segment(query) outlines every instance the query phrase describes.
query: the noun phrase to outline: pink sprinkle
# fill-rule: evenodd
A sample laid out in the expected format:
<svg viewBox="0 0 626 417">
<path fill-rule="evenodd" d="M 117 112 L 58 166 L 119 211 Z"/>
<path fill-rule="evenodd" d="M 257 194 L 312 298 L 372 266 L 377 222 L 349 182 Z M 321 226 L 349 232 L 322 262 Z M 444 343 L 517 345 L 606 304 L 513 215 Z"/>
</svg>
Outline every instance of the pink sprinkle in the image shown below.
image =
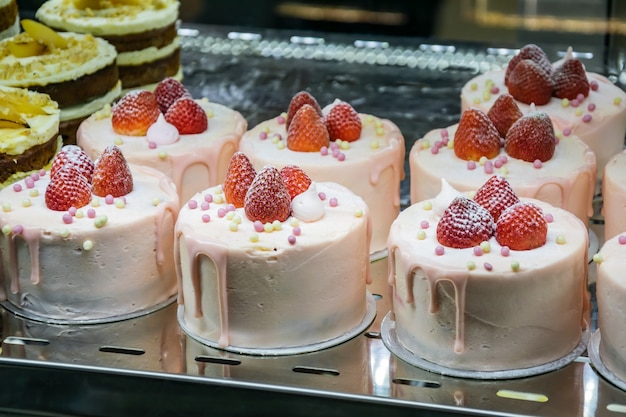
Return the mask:
<svg viewBox="0 0 626 417">
<path fill-rule="evenodd" d="M 260 131 L 259 138 L 262 140 L 266 140 L 268 136 L 267 133 L 268 132 L 263 131 L 261 133 Z"/>
<path fill-rule="evenodd" d="M 333 150 L 338 149 L 339 147 L 339 145 L 335 142 L 330 142 L 330 149 Z"/>
<path fill-rule="evenodd" d="M 571 100 L 570 104 L 573 108 L 577 108 L 580 104 L 578 100 L 576 99 L 572 99 L 574 100 Z"/>
<path fill-rule="evenodd" d="M 72 206 L 68 210 L 68 212 L 71 216 L 75 216 L 77 212 L 77 208 Z"/>
<path fill-rule="evenodd" d="M 34 180 L 32 178 L 28 177 L 25 180 L 25 184 L 27 188 L 31 189 L 34 188 Z"/>
<path fill-rule="evenodd" d="M 45 169 L 41 169 L 39 172 L 40 177 L 44 177 L 46 174 L 46 173 Z"/>
<path fill-rule="evenodd" d="M 73 216 L 68 213 L 64 213 L 62 217 L 62 221 L 66 224 L 71 224 L 73 221 Z"/>
<path fill-rule="evenodd" d="M 486 161 L 484 167 L 484 172 L 487 174 L 493 174 L 493 165 L 492 161 Z"/>
<path fill-rule="evenodd" d="M 232 204 L 228 204 L 226 207 L 227 212 L 235 211 L 236 209 L 235 205 L 231 203 Z"/>
<path fill-rule="evenodd" d="M 426 220 L 422 220 L 420 224 L 421 229 L 428 229 L 429 227 L 429 222 Z"/>
<path fill-rule="evenodd" d="M 213 201 L 213 197 L 212 194 L 206 194 L 204 197 L 205 202 L 210 203 L 214 202 Z"/>
<path fill-rule="evenodd" d="M 256 220 L 253 224 L 253 226 L 256 232 L 260 232 L 259 233 L 264 231 L 264 226 L 262 222 L 258 220 Z"/>
<path fill-rule="evenodd" d="M 547 223 L 552 223 L 554 220 L 553 215 L 550 213 L 548 213 L 544 215 L 544 218 Z"/>
<path fill-rule="evenodd" d="M 491 88 L 491 94 L 498 94 L 500 90 L 499 87 L 495 86 Z"/>
<path fill-rule="evenodd" d="M 439 153 L 439 149 L 441 149 L 437 146 L 434 146 L 430 148 L 431 152 L 431 154 L 435 155 Z"/>
<path fill-rule="evenodd" d="M 20 192 L 22 191 L 22 187 L 21 184 L 14 184 L 13 186 L 13 190 L 16 192 Z"/>
<path fill-rule="evenodd" d="M 286 121 L 286 119 L 281 115 L 277 117 L 277 123 L 280 124 L 284 124 Z"/>
<path fill-rule="evenodd" d="M 105 197 L 105 203 L 110 205 L 114 203 L 114 197 L 110 194 Z"/>
<path fill-rule="evenodd" d="M 272 136 L 275 138 L 278 138 L 279 141 L 283 140 L 282 139 L 282 135 L 278 133 L 276 133 Z"/>
<path fill-rule="evenodd" d="M 319 191 L 318 196 L 320 199 L 320 200 L 324 201 L 326 198 L 326 194 L 324 192 L 320 192 Z"/>
<path fill-rule="evenodd" d="M 442 129 L 441 132 L 441 137 L 444 138 L 449 138 L 449 131 L 448 133 L 447 129 Z"/>
<path fill-rule="evenodd" d="M 341 162 L 342 162 L 343 160 L 344 162 L 346 157 L 344 153 L 340 152 L 339 153 L 337 156 L 337 160 Z"/>
<path fill-rule="evenodd" d="M 476 246 L 473 248 L 473 252 L 475 256 L 481 256 L 483 255 L 483 251 L 481 247 L 480 246 Z"/>
<path fill-rule="evenodd" d="M 95 218 L 96 214 L 96 213 L 95 209 L 91 208 L 90 207 L 87 211 L 87 214 L 88 218 Z"/>
<path fill-rule="evenodd" d="M 217 212 L 219 218 L 223 218 L 226 214 L 227 213 L 225 208 L 224 207 L 220 207 Z"/>
<path fill-rule="evenodd" d="M 503 164 L 506 164 L 508 161 L 508 157 L 505 155 L 499 155 L 497 159 L 501 160 Z"/>
<path fill-rule="evenodd" d="M 565 128 L 563 131 L 563 135 L 566 136 L 570 136 L 572 132 L 571 129 L 572 128 Z"/>
<path fill-rule="evenodd" d="M 301 232 L 301 228 L 297 226 L 292 229 L 292 234 L 295 236 L 300 236 Z"/>
<path fill-rule="evenodd" d="M 32 181 L 37 181 L 41 178 L 39 178 L 39 174 L 37 173 L 33 173 L 29 176 L 34 180 Z"/>
<path fill-rule="evenodd" d="M 210 222 L 211 218 L 209 214 L 203 214 L 202 217 L 201 216 L 203 222 L 206 223 Z"/>
<path fill-rule="evenodd" d="M 555 134 L 555 144 L 558 145 L 560 141 L 560 140 L 559 136 L 556 136 Z"/>
<path fill-rule="evenodd" d="M 501 159 L 498 158 L 493 162 L 493 166 L 498 169 L 502 167 L 504 164 Z"/>
<path fill-rule="evenodd" d="M 596 107 L 597 106 L 593 103 L 590 103 L 587 107 L 588 111 L 591 112 L 595 111 Z"/>
<path fill-rule="evenodd" d="M 476 163 L 473 161 L 468 161 L 467 164 L 467 169 L 470 170 L 474 170 L 476 167 Z"/>
<path fill-rule="evenodd" d="M 210 207 L 210 203 L 206 202 L 202 202 L 204 203 L 201 203 L 201 209 L 204 211 L 208 210 Z"/>
<path fill-rule="evenodd" d="M 193 210 L 197 208 L 198 206 L 198 202 L 192 199 L 188 203 L 188 208 Z"/>
<path fill-rule="evenodd" d="M 433 146 L 437 148 L 441 148 L 443 144 L 441 140 L 436 140 L 438 141 L 435 141 Z"/>
<path fill-rule="evenodd" d="M 578 94 L 576 99 L 581 103 L 585 100 L 585 98 L 584 94 L 580 93 Z"/>
<path fill-rule="evenodd" d="M 506 257 L 508 257 L 510 254 L 510 250 L 508 246 L 503 246 L 501 249 L 500 254 L 501 252 L 501 256 Z"/>
<path fill-rule="evenodd" d="M 447 146 L 449 142 L 449 138 L 448 137 L 444 137 L 446 138 L 443 138 L 441 143 L 442 143 L 443 146 Z"/>
<path fill-rule="evenodd" d="M 18 234 L 22 234 L 24 230 L 24 227 L 21 225 L 15 225 L 13 228 L 13 233 Z"/>
<path fill-rule="evenodd" d="M 445 250 L 443 246 L 438 245 L 435 249 L 435 254 L 438 256 L 440 256 L 444 254 Z"/>
<path fill-rule="evenodd" d="M 293 235 L 289 235 L 288 238 L 288 242 L 292 245 L 294 245 L 296 242 L 296 237 Z"/>
<path fill-rule="evenodd" d="M 327 156 L 329 152 L 328 147 L 324 146 L 323 146 L 320 150 L 321 155 L 323 156 Z"/>
<path fill-rule="evenodd" d="M 155 149 L 157 148 L 157 144 L 155 142 L 151 141 L 149 141 L 148 145 L 149 149 Z"/>
<path fill-rule="evenodd" d="M 621 234 L 618 238 L 618 240 L 619 244 L 623 245 L 626 244 L 626 236 L 622 235 Z"/>
<path fill-rule="evenodd" d="M 329 200 L 329 205 L 332 207 L 336 207 L 338 206 L 338 202 L 337 198 L 333 197 Z"/>
<path fill-rule="evenodd" d="M 542 162 L 538 159 L 536 159 L 533 163 L 533 167 L 537 169 L 543 168 L 542 167 Z"/>
<path fill-rule="evenodd" d="M 589 114 L 585 114 L 582 119 L 583 122 L 587 123 L 591 122 L 592 118 L 593 117 Z"/>
<path fill-rule="evenodd" d="M 484 263 L 484 266 L 485 270 L 490 271 L 494 268 L 493 267 L 490 263 Z"/>
<path fill-rule="evenodd" d="M 340 148 L 335 148 L 333 149 L 332 150 L 332 156 L 335 158 L 337 158 L 340 153 L 341 153 L 339 149 Z"/>
</svg>

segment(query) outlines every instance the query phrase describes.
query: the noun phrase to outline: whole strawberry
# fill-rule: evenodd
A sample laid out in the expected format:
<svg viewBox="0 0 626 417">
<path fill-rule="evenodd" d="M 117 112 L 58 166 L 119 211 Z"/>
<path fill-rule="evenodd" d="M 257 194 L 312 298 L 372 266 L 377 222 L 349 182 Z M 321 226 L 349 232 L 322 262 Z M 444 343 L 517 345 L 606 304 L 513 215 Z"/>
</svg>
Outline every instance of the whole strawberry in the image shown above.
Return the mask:
<svg viewBox="0 0 626 417">
<path fill-rule="evenodd" d="M 283 179 L 292 200 L 298 195 L 302 193 L 308 189 L 312 182 L 310 178 L 300 167 L 293 165 L 287 165 L 280 170 L 280 173 Z"/>
<path fill-rule="evenodd" d="M 92 193 L 103 198 L 109 195 L 116 197 L 125 196 L 133 190 L 133 179 L 132 174 L 126 160 L 118 146 L 112 145 L 105 149 L 101 156 L 95 162 L 95 167 L 92 182 Z"/>
<path fill-rule="evenodd" d="M 543 50 L 538 46 L 534 44 L 528 44 L 523 47 L 520 50 L 510 61 L 506 69 L 504 83 L 508 86 L 509 79 L 510 75 L 513 70 L 521 60 L 526 59 L 533 61 L 547 74 L 550 75 L 552 70 L 551 62 Z"/>
<path fill-rule="evenodd" d="M 479 245 L 481 242 L 489 240 L 493 234 L 494 223 L 493 218 L 487 210 L 474 201 L 464 196 L 457 196 L 444 212 L 437 226 L 436 232 L 439 243 L 445 246 L 455 248 L 468 248 Z"/>
<path fill-rule="evenodd" d="M 55 156 L 51 166 L 50 175 L 52 178 L 61 168 L 68 166 L 74 167 L 78 172 L 84 176 L 88 183 L 91 183 L 94 169 L 94 163 L 89 156 L 85 153 L 83 149 L 76 145 L 65 145 Z"/>
<path fill-rule="evenodd" d="M 287 135 L 287 146 L 290 150 L 302 152 L 319 152 L 324 146 L 328 147 L 330 143 L 329 134 L 321 116 L 310 104 L 304 104 L 295 114 L 291 123 L 288 128 Z"/>
<path fill-rule="evenodd" d="M 176 127 L 180 134 L 195 134 L 204 132 L 208 127 L 208 119 L 205 111 L 197 102 L 190 97 L 184 96 L 175 101 L 169 108 L 165 114 L 165 120 Z"/>
<path fill-rule="evenodd" d="M 570 100 L 576 99 L 579 94 L 588 97 L 590 86 L 584 66 L 580 60 L 573 58 L 565 60 L 560 66 L 556 67 L 552 74 L 552 80 L 554 87 L 553 95 L 558 98 L 566 98 Z"/>
<path fill-rule="evenodd" d="M 493 123 L 501 137 L 504 138 L 509 129 L 515 121 L 522 117 L 522 113 L 512 95 L 505 93 L 498 97 L 490 109 L 487 114 L 490 119 Z"/>
<path fill-rule="evenodd" d="M 499 244 L 514 250 L 528 250 L 543 246 L 546 242 L 547 234 L 547 223 L 540 207 L 530 202 L 520 202 L 504 210 L 496 224 L 495 237 Z"/>
<path fill-rule="evenodd" d="M 274 166 L 267 165 L 258 172 L 254 180 L 250 186 L 244 200 L 244 210 L 248 219 L 252 221 L 259 221 L 263 223 L 270 223 L 277 220 L 283 222 L 290 216 L 291 198 L 280 173 Z"/>
<path fill-rule="evenodd" d="M 551 120 L 545 112 L 540 112 L 536 111 L 524 116 L 514 123 L 506 134 L 504 147 L 507 153 L 512 157 L 529 162 L 533 162 L 536 160 L 543 162 L 550 160 L 555 152 L 556 144 L 556 138 L 553 125 Z"/>
<path fill-rule="evenodd" d="M 287 129 L 290 125 L 296 112 L 305 104 L 311 105 L 321 118 L 322 114 L 322 110 L 319 104 L 315 98 L 309 93 L 305 91 L 301 91 L 293 96 L 288 107 L 286 125 Z"/>
<path fill-rule="evenodd" d="M 226 201 L 238 208 L 243 207 L 246 194 L 256 175 L 256 172 L 248 157 L 243 152 L 236 152 L 231 158 L 227 171 L 223 186 L 223 190 L 225 195 Z"/>
<path fill-rule="evenodd" d="M 339 139 L 350 142 L 358 140 L 360 138 L 362 129 L 362 122 L 357 112 L 349 103 L 343 102 L 339 102 L 333 106 L 325 117 L 324 121 L 329 133 L 330 140 L 333 141 Z"/>
<path fill-rule="evenodd" d="M 66 166 L 58 170 L 50 180 L 45 192 L 45 204 L 49 209 L 57 211 L 65 211 L 71 208 L 81 208 L 88 204 L 91 200 L 91 187 L 83 175 L 74 166 Z"/>
<path fill-rule="evenodd" d="M 458 126 L 454 136 L 454 150 L 455 154 L 459 159 L 477 161 L 484 156 L 490 159 L 495 157 L 499 154 L 501 146 L 501 138 L 493 123 L 484 112 L 476 108 L 469 108 L 463 112 Z"/>
<path fill-rule="evenodd" d="M 128 93 L 112 106 L 112 127 L 115 132 L 122 135 L 135 136 L 144 136 L 151 125 L 155 123 L 160 113 L 154 93 L 144 90 L 135 90 Z"/>
<path fill-rule="evenodd" d="M 483 186 L 478 189 L 474 197 L 474 201 L 489 211 L 495 221 L 497 221 L 503 211 L 512 205 L 520 201 L 518 197 L 515 193 L 510 184 L 503 176 L 495 175 L 490 178 Z"/>
<path fill-rule="evenodd" d="M 192 98 L 191 95 L 184 85 L 179 81 L 171 77 L 168 77 L 157 84 L 157 86 L 154 91 L 160 112 L 165 114 L 171 105 L 178 99 L 184 96 Z"/>
<path fill-rule="evenodd" d="M 517 100 L 526 104 L 545 105 L 551 101 L 553 90 L 552 80 L 549 73 L 534 61 L 527 59 L 522 59 L 510 73 L 508 81 L 508 92 Z"/>
</svg>

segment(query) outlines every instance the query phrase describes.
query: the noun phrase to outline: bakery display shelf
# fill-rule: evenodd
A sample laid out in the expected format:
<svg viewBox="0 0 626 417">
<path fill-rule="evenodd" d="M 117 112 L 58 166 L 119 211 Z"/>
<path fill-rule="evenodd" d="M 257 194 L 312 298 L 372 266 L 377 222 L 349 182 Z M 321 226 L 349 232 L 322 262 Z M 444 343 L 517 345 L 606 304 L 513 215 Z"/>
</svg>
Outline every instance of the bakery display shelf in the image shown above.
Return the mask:
<svg viewBox="0 0 626 417">
<path fill-rule="evenodd" d="M 417 368 L 392 354 L 381 337 L 381 324 L 391 308 L 391 291 L 387 281 L 387 257 L 371 262 L 373 282 L 368 289 L 374 298 L 376 314 L 371 326 L 341 344 L 315 352 L 281 356 L 242 355 L 206 346 L 185 334 L 178 323 L 176 302 L 142 317 L 113 323 L 69 326 L 29 320 L 2 309 L 0 372 L 4 384 L 0 392 L 0 416 L 94 416 L 101 417 L 134 415 L 169 416 L 223 415 L 230 416 L 270 415 L 321 416 L 479 416 L 616 416 L 626 413 L 626 393 L 601 376 L 584 353 L 561 368 L 535 376 L 512 379 L 482 380 L 447 376 Z M 185 25 L 181 28 L 185 82 L 194 96 L 203 96 L 241 111 L 251 126 L 284 112 L 293 93 L 308 88 L 323 106 L 338 97 L 352 102 L 360 111 L 394 120 L 405 135 L 407 152 L 415 140 L 433 128 L 450 125 L 458 120 L 460 111 L 459 94 L 461 86 L 476 73 L 506 64 L 511 50 L 405 41 L 321 37 L 317 34 L 293 35 L 272 31 L 259 32 Z M 402 205 L 408 203 L 408 166 L 402 189 Z"/>
</svg>

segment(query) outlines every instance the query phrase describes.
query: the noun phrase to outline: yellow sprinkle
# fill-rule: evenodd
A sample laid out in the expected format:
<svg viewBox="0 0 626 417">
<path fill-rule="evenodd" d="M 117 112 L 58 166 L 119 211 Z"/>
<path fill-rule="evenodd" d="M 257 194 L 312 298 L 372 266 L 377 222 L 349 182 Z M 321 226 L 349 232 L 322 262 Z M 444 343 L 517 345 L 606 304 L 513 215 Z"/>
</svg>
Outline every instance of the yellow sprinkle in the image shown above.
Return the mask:
<svg viewBox="0 0 626 417">
<path fill-rule="evenodd" d="M 213 110 L 212 109 L 208 109 L 207 111 L 206 109 L 206 114 L 207 118 L 213 118 L 214 114 Z"/>
<path fill-rule="evenodd" d="M 2 205 L 2 210 L 5 212 L 9 212 L 11 211 L 11 207 L 10 203 L 6 202 L 5 201 Z"/>
<path fill-rule="evenodd" d="M 108 221 L 108 217 L 105 215 L 101 215 L 94 218 L 94 224 L 96 228 L 100 228 L 104 227 L 107 223 Z"/>
<path fill-rule="evenodd" d="M 167 158 L 167 152 L 163 151 L 161 151 L 158 153 L 158 157 L 163 160 Z"/>
<path fill-rule="evenodd" d="M 506 166 L 502 166 L 499 170 L 500 175 L 506 177 L 508 175 L 509 171 L 507 167 Z"/>
<path fill-rule="evenodd" d="M 278 150 L 282 150 L 285 149 L 285 142 L 281 140 L 277 144 L 277 148 Z"/>
<path fill-rule="evenodd" d="M 264 132 L 269 134 L 270 131 L 270 127 L 269 126 L 265 126 L 262 128 L 262 132 L 263 130 Z"/>
<path fill-rule="evenodd" d="M 234 232 L 237 231 L 238 231 L 238 224 L 234 222 L 231 222 L 229 225 L 229 230 Z"/>
<path fill-rule="evenodd" d="M 242 217 L 236 214 L 235 216 L 234 214 L 232 221 L 233 219 L 233 222 L 237 224 L 241 224 L 242 219 L 240 218 Z"/>
<path fill-rule="evenodd" d="M 350 143 L 347 141 L 342 141 L 339 143 L 339 147 L 343 150 L 347 150 L 350 149 Z"/>
<path fill-rule="evenodd" d="M 99 207 L 100 205 L 100 199 L 96 197 L 93 197 L 91 201 L 91 206 L 94 207 Z"/>
<path fill-rule="evenodd" d="M 426 140 L 424 140 L 423 142 L 422 140 L 421 147 L 423 149 L 429 149 L 430 147 L 430 142 Z"/>
<path fill-rule="evenodd" d="M 4 225 L 2 228 L 2 233 L 5 235 L 7 235 L 11 233 L 12 229 L 13 228 L 9 225 Z"/>
<path fill-rule="evenodd" d="M 293 217 L 291 217 L 290 220 L 290 226 L 294 227 L 299 226 L 299 220 L 297 218 Z"/>
<path fill-rule="evenodd" d="M 470 85 L 471 92 L 472 91 L 476 91 L 478 88 L 478 84 L 476 82 L 472 82 Z"/>
<path fill-rule="evenodd" d="M 280 139 L 281 140 L 279 136 L 273 136 L 271 139 L 271 143 L 275 145 L 279 143 Z"/>
<path fill-rule="evenodd" d="M 494 86 L 495 84 L 493 80 L 488 78 L 488 79 L 485 80 L 485 86 L 486 88 L 490 88 Z"/>
<path fill-rule="evenodd" d="M 511 261 L 511 270 L 515 272 L 519 271 L 520 266 L 519 262 L 520 261 L 515 260 Z"/>
<path fill-rule="evenodd" d="M 564 109 L 565 108 L 569 107 L 570 103 L 569 99 L 565 98 L 561 100 L 561 105 Z"/>
<path fill-rule="evenodd" d="M 258 234 L 254 233 L 250 235 L 249 240 L 252 242 L 258 242 L 259 238 Z"/>
<path fill-rule="evenodd" d="M 384 136 L 384 128 L 382 127 L 378 127 L 374 130 L 376 131 L 376 135 L 379 136 Z"/>
<path fill-rule="evenodd" d="M 84 241 L 82 246 L 84 250 L 88 251 L 92 250 L 94 245 L 92 241 L 91 240 L 87 240 L 85 241 Z"/>
<path fill-rule="evenodd" d="M 470 271 L 475 269 L 476 267 L 476 265 L 474 261 L 468 261 L 467 263 L 467 267 Z"/>
<path fill-rule="evenodd" d="M 593 261 L 598 264 L 603 262 L 603 256 L 601 254 L 597 253 L 593 255 Z"/>
<path fill-rule="evenodd" d="M 122 138 L 118 137 L 117 136 L 114 140 L 114 144 L 117 145 L 122 145 L 123 143 L 123 142 Z"/>
<path fill-rule="evenodd" d="M 566 243 L 566 240 L 564 236 L 563 235 L 559 235 L 558 237 L 557 235 L 556 242 L 557 244 L 561 245 Z"/>
<path fill-rule="evenodd" d="M 473 103 L 476 104 L 480 104 L 481 102 L 481 101 L 480 97 L 476 97 L 473 99 Z"/>
<path fill-rule="evenodd" d="M 562 140 L 564 136 L 563 135 L 562 131 L 555 131 L 555 136 L 560 140 Z"/>
<path fill-rule="evenodd" d="M 161 199 L 158 197 L 156 197 L 152 199 L 152 202 L 153 206 L 157 206 L 161 203 Z"/>
<path fill-rule="evenodd" d="M 28 198 L 26 198 L 22 200 L 22 206 L 25 207 L 30 207 L 31 205 L 31 200 Z"/>
<path fill-rule="evenodd" d="M 282 230 L 282 223 L 280 221 L 276 220 L 272 223 L 272 226 L 273 230 L 277 231 Z"/>
<path fill-rule="evenodd" d="M 453 149 L 454 147 L 454 143 L 453 139 L 451 139 L 448 141 L 447 148 L 449 149 Z"/>
<path fill-rule="evenodd" d="M 374 122 L 374 116 L 372 115 L 368 115 L 365 117 L 365 121 L 368 123 L 370 123 Z"/>
<path fill-rule="evenodd" d="M 485 156 L 481 156 L 483 157 L 480 157 L 479 162 L 478 160 L 479 164 L 479 165 L 484 166 L 487 160 L 488 160 Z"/>
<path fill-rule="evenodd" d="M 432 201 L 424 201 L 423 204 L 422 208 L 425 210 L 432 210 Z"/>
<path fill-rule="evenodd" d="M 214 203 L 218 204 L 222 204 L 224 202 L 223 198 L 224 197 L 220 195 L 216 195 L 215 197 L 214 195 Z"/>
<path fill-rule="evenodd" d="M 474 190 L 470 191 L 469 190 L 466 194 L 468 198 L 473 199 L 476 193 L 476 191 Z"/>
<path fill-rule="evenodd" d="M 217 188 L 214 192 L 216 194 L 223 194 L 223 189 L 221 186 Z"/>
<path fill-rule="evenodd" d="M 286 119 L 288 115 L 287 112 L 283 112 L 279 115 L 282 117 L 285 119 Z"/>
<path fill-rule="evenodd" d="M 583 109 L 579 108 L 577 108 L 575 112 L 575 115 L 579 117 L 583 115 Z"/>
<path fill-rule="evenodd" d="M 236 213 L 233 211 L 231 211 L 226 214 L 226 219 L 229 220 L 233 220 L 234 217 Z"/>
<path fill-rule="evenodd" d="M 355 213 L 355 217 L 359 218 L 363 216 L 363 214 L 364 214 L 362 209 L 356 209 L 354 215 Z"/>
<path fill-rule="evenodd" d="M 70 235 L 69 230 L 64 228 L 59 231 L 59 236 L 63 238 L 67 238 Z"/>
<path fill-rule="evenodd" d="M 80 218 L 79 219 L 84 217 L 84 212 L 81 210 L 77 210 L 77 211 L 75 215 L 76 218 Z"/>
<path fill-rule="evenodd" d="M 270 233 L 274 230 L 273 227 L 272 223 L 265 223 L 264 226 L 264 231 L 268 233 Z"/>
<path fill-rule="evenodd" d="M 420 240 L 424 240 L 426 237 L 426 232 L 423 230 L 418 230 L 417 235 L 417 239 Z"/>
<path fill-rule="evenodd" d="M 480 243 L 480 246 L 483 252 L 485 253 L 489 253 L 490 251 L 490 244 L 488 241 L 484 241 Z"/>
<path fill-rule="evenodd" d="M 29 193 L 30 197 L 35 197 L 39 196 L 39 190 L 35 188 L 31 189 Z"/>
<path fill-rule="evenodd" d="M 487 90 L 483 91 L 482 97 L 484 101 L 489 101 L 491 98 L 491 92 Z"/>
<path fill-rule="evenodd" d="M 120 198 L 119 198 L 115 200 L 115 204 L 116 208 L 123 208 L 125 207 L 125 203 L 124 199 Z"/>
<path fill-rule="evenodd" d="M 620 97 L 615 97 L 613 101 L 613 104 L 618 105 L 620 105 L 622 102 L 622 98 Z"/>
<path fill-rule="evenodd" d="M 373 140 L 370 144 L 370 148 L 374 150 L 378 149 L 380 146 L 378 140 Z"/>
<path fill-rule="evenodd" d="M 376 128 L 383 127 L 383 124 L 381 120 L 377 118 L 378 119 L 375 119 L 374 125 Z"/>
</svg>

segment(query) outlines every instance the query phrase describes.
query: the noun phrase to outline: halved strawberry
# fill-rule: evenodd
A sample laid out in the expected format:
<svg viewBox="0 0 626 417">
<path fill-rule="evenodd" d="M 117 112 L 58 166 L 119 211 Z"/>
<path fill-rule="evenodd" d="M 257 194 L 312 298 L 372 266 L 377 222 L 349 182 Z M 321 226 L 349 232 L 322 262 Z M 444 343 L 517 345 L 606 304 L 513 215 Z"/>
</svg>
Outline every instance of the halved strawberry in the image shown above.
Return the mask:
<svg viewBox="0 0 626 417">
<path fill-rule="evenodd" d="M 166 121 L 176 127 L 180 134 L 195 134 L 204 132 L 208 127 L 208 119 L 206 113 L 202 107 L 194 100 L 190 97 L 184 96 L 175 101 L 168 109 L 164 116 Z"/>
<path fill-rule="evenodd" d="M 493 218 L 487 210 L 474 201 L 462 195 L 455 198 L 444 212 L 437 226 L 436 232 L 439 243 L 445 246 L 455 248 L 468 248 L 479 245 L 481 242 L 489 240 L 493 234 L 494 223 Z"/>
<path fill-rule="evenodd" d="M 309 93 L 305 91 L 300 91 L 292 97 L 289 105 L 287 114 L 286 127 L 289 127 L 296 113 L 304 104 L 308 104 L 312 106 L 321 117 L 322 115 L 322 110 L 319 104 L 315 98 Z"/>
<path fill-rule="evenodd" d="M 144 90 L 135 90 L 126 94 L 117 102 L 112 106 L 112 126 L 114 131 L 119 134 L 131 136 L 144 136 L 149 128 L 157 119 L 160 113 L 154 93 Z"/>
<path fill-rule="evenodd" d="M 493 123 L 502 138 L 504 138 L 508 130 L 514 122 L 518 120 L 523 115 L 512 95 L 505 93 L 498 97 L 490 109 L 487 114 Z"/>
<path fill-rule="evenodd" d="M 501 145 L 500 136 L 493 123 L 486 114 L 479 109 L 475 108 L 469 108 L 463 112 L 458 126 L 454 136 L 454 151 L 456 156 L 464 160 L 477 161 L 484 156 L 490 159 L 496 157 L 499 153 Z"/>
<path fill-rule="evenodd" d="M 499 244 L 514 250 L 530 250 L 542 246 L 546 243 L 547 231 L 547 223 L 543 215 L 541 208 L 535 204 L 530 202 L 520 202 L 508 208 L 502 213 L 496 224 L 495 237 Z"/>
<path fill-rule="evenodd" d="M 553 125 L 551 120 L 545 112 L 534 111 L 524 116 L 514 123 L 506 134 L 504 147 L 507 153 L 514 158 L 521 159 L 528 162 L 533 162 L 536 160 L 543 162 L 550 160 L 554 153 L 556 145 L 556 138 Z"/>
<path fill-rule="evenodd" d="M 85 153 L 83 149 L 76 145 L 65 145 L 55 156 L 51 166 L 50 175 L 52 177 L 61 169 L 66 166 L 71 166 L 84 176 L 88 183 L 91 183 L 94 169 L 94 163 L 90 157 Z"/>
<path fill-rule="evenodd" d="M 339 102 L 334 105 L 324 119 L 324 121 L 329 133 L 330 140 L 334 140 L 339 139 L 350 142 L 360 139 L 362 128 L 362 123 L 358 113 L 356 111 L 349 103 L 343 102 Z"/>
<path fill-rule="evenodd" d="M 504 81 L 506 86 L 508 85 L 510 74 L 519 62 L 524 59 L 528 59 L 535 62 L 549 75 L 551 74 L 552 68 L 551 62 L 543 50 L 538 46 L 534 44 L 527 44 L 521 48 L 519 52 L 510 60 L 505 73 L 505 77 Z"/>
<path fill-rule="evenodd" d="M 514 68 L 509 75 L 508 84 L 508 91 L 515 99 L 523 103 L 528 104 L 543 105 L 548 103 L 552 97 L 553 88 L 552 81 L 548 72 L 537 63 L 529 59 L 522 59 Z"/>
<path fill-rule="evenodd" d="M 223 186 L 225 197 L 227 202 L 232 204 L 238 208 L 243 207 L 246 194 L 256 175 L 256 172 L 248 157 L 242 152 L 236 152 L 231 158 L 227 171 Z"/>
<path fill-rule="evenodd" d="M 314 108 L 308 104 L 304 104 L 295 114 L 288 129 L 287 136 L 287 146 L 290 150 L 304 152 L 319 152 L 323 146 L 328 147 L 330 143 L 329 134 L 322 118 Z"/>
<path fill-rule="evenodd" d="M 249 220 L 254 221 L 260 221 L 263 223 L 269 223 L 277 220 L 283 222 L 289 217 L 290 213 L 291 198 L 279 171 L 271 165 L 267 165 L 260 170 L 246 193 L 244 204 L 244 211 Z"/>
<path fill-rule="evenodd" d="M 191 95 L 184 85 L 179 81 L 171 77 L 168 77 L 158 83 L 154 91 L 159 108 L 162 113 L 165 114 L 171 105 L 179 98 L 184 96 L 191 97 Z"/>
<path fill-rule="evenodd" d="M 567 59 L 559 66 L 555 68 L 552 74 L 552 80 L 554 87 L 553 95 L 558 98 L 566 98 L 570 100 L 577 98 L 578 94 L 583 94 L 586 98 L 589 94 L 590 86 L 584 66 L 580 60 L 573 58 Z"/>
<path fill-rule="evenodd" d="M 95 168 L 92 181 L 92 193 L 103 198 L 109 195 L 116 197 L 125 196 L 133 190 L 133 179 L 132 174 L 126 160 L 118 146 L 112 145 L 105 149 L 103 153 L 95 162 Z"/>
<path fill-rule="evenodd" d="M 45 204 L 49 209 L 57 211 L 66 211 L 72 207 L 79 208 L 86 206 L 91 200 L 91 187 L 83 175 L 73 166 L 66 166 L 58 170 L 50 180 L 45 192 Z"/>
<path fill-rule="evenodd" d="M 284 181 L 290 196 L 292 200 L 298 195 L 307 190 L 312 182 L 309 176 L 299 167 L 295 165 L 287 165 L 280 170 L 280 173 Z"/>
<path fill-rule="evenodd" d="M 489 211 L 495 221 L 497 221 L 503 210 L 520 201 L 518 197 L 515 193 L 510 184 L 504 177 L 497 175 L 491 177 L 482 187 L 478 189 L 474 197 L 474 201 Z"/>
</svg>

